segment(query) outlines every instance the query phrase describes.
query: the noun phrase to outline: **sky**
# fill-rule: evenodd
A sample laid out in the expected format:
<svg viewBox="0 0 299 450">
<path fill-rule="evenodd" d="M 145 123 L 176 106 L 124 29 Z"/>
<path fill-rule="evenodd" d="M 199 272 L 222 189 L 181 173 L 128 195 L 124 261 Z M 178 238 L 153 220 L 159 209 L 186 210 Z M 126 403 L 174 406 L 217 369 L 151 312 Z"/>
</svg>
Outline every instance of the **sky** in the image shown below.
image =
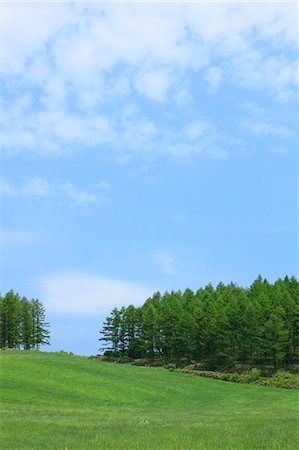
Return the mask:
<svg viewBox="0 0 299 450">
<path fill-rule="evenodd" d="M 11 289 L 28 298 L 37 298 L 44 304 L 51 327 L 51 351 L 62 350 L 89 355 L 98 353 L 100 328 L 104 319 L 115 306 L 140 305 L 156 291 L 197 289 L 209 283 L 232 282 L 248 287 L 259 274 L 273 282 L 280 277 L 298 275 L 297 209 L 298 190 L 298 5 L 294 2 L 89 2 L 9 2 L 1 1 L 0 83 L 1 87 L 1 175 L 0 179 L 1 233 L 1 295 Z"/>
</svg>

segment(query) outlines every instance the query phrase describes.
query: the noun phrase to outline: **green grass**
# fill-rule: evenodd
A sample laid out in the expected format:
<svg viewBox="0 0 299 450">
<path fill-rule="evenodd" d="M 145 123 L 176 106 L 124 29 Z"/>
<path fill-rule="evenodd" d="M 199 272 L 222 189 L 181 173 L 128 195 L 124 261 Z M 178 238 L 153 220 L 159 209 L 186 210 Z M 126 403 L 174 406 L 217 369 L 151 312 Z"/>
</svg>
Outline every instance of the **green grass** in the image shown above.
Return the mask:
<svg viewBox="0 0 299 450">
<path fill-rule="evenodd" d="M 256 450 L 270 449 L 293 450 L 298 447 L 296 431 L 298 423 L 296 400 L 298 396 L 296 391 L 250 385 L 245 385 L 214 380 L 171 372 L 161 368 L 140 367 L 103 362 L 78 357 L 52 353 L 13 351 L 1 351 L 0 355 L 1 361 L 1 449 L 32 450 L 59 449 L 104 449 L 126 450 L 143 449 L 205 449 Z"/>
</svg>

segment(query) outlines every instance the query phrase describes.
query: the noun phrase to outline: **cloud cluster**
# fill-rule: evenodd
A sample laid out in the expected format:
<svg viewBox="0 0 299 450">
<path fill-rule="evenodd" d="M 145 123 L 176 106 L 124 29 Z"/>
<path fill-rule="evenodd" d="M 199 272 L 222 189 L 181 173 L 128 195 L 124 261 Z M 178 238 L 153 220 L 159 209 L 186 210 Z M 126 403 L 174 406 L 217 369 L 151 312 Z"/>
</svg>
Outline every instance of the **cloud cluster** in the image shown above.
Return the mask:
<svg viewBox="0 0 299 450">
<path fill-rule="evenodd" d="M 235 4 L 231 3 L 215 4 L 200 3 L 196 4 L 80 3 L 3 4 L 3 69 L 5 77 L 3 87 L 5 113 L 2 131 L 2 146 L 5 155 L 13 155 L 21 151 L 40 154 L 68 152 L 89 147 L 144 152 L 156 148 L 176 156 L 192 154 L 190 143 L 176 126 L 154 122 L 146 102 L 159 105 L 163 110 L 169 104 L 178 105 L 192 101 L 193 91 L 189 81 L 193 75 L 203 82 L 213 96 L 225 83 L 242 88 L 269 91 L 277 100 L 286 101 L 296 98 L 297 74 L 296 48 L 297 42 L 296 6 L 291 4 Z M 139 105 L 139 112 L 134 116 L 125 113 L 132 103 Z M 223 155 L 223 148 L 209 153 Z M 205 148 L 216 147 L 209 142 Z"/>
<path fill-rule="evenodd" d="M 75 185 L 69 181 L 63 182 L 57 180 L 50 182 L 42 178 L 36 177 L 32 179 L 20 186 L 8 182 L 3 176 L 0 180 L 0 195 L 23 196 L 32 196 L 44 201 L 63 205 L 67 203 L 78 205 L 90 204 L 107 201 L 109 198 L 108 194 L 111 188 L 108 182 L 102 181 L 82 188 Z"/>
<path fill-rule="evenodd" d="M 246 102 L 243 109 L 245 110 L 246 114 L 246 118 L 243 122 L 243 126 L 252 133 L 259 137 L 268 136 L 274 136 L 272 137 L 287 139 L 292 137 L 295 135 L 294 128 L 292 128 L 291 123 L 286 124 L 282 122 L 282 118 L 280 113 L 274 112 L 270 113 L 267 111 L 257 103 L 251 102 Z"/>
<path fill-rule="evenodd" d="M 139 305 L 143 304 L 146 299 L 153 294 L 154 290 L 150 288 L 137 283 L 102 277 L 81 272 L 62 272 L 48 275 L 41 280 L 40 284 L 41 296 L 48 312 L 64 314 L 72 314 L 89 315 L 105 313 L 109 312 L 114 307 L 128 306 L 130 304 Z"/>
</svg>

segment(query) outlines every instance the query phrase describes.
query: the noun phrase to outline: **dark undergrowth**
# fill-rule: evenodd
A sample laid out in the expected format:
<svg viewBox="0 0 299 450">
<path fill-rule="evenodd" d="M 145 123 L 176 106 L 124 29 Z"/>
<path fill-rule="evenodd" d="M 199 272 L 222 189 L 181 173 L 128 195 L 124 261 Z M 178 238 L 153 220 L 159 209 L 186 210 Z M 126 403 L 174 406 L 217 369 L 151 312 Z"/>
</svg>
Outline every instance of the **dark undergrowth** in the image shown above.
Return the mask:
<svg viewBox="0 0 299 450">
<path fill-rule="evenodd" d="M 220 380 L 238 383 L 249 384 L 256 384 L 287 389 L 299 389 L 299 383 L 298 366 L 292 366 L 286 370 L 273 371 L 272 367 L 251 368 L 246 365 L 238 365 L 234 367 L 226 368 L 215 370 L 205 370 L 205 364 L 195 362 L 188 364 L 187 360 L 183 359 L 174 362 L 166 361 L 161 358 L 154 359 L 148 358 L 135 359 L 124 357 L 118 357 L 99 355 L 91 358 L 98 359 L 102 361 L 111 362 L 122 364 L 131 364 L 136 366 L 163 367 L 171 371 Z"/>
</svg>

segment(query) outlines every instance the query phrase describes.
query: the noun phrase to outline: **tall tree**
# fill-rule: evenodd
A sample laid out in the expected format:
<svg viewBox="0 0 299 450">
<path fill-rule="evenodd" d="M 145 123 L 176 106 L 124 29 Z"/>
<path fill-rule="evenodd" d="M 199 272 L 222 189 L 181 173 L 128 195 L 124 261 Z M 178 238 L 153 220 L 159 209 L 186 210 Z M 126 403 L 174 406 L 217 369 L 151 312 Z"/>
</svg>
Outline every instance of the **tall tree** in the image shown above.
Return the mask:
<svg viewBox="0 0 299 450">
<path fill-rule="evenodd" d="M 121 316 L 120 311 L 115 307 L 111 312 L 110 316 L 107 317 L 103 325 L 101 332 L 101 336 L 103 336 L 99 338 L 100 341 L 104 341 L 104 347 L 101 347 L 100 350 L 111 351 L 109 352 L 117 353 L 120 349 L 120 334 Z"/>
<path fill-rule="evenodd" d="M 32 307 L 32 311 L 33 333 L 33 337 L 34 347 L 39 349 L 41 345 L 48 345 L 50 339 L 49 324 L 45 320 L 45 309 L 43 305 L 36 299 L 31 301 Z"/>
<path fill-rule="evenodd" d="M 107 349 L 121 355 L 128 355 L 134 358 L 163 356 L 167 360 L 186 358 L 202 362 L 209 369 L 240 363 L 250 364 L 251 366 L 271 364 L 275 369 L 298 361 L 299 282 L 294 278 L 279 279 L 273 284 L 259 276 L 248 289 L 243 288 L 231 283 L 227 285 L 219 283 L 215 290 L 211 284 L 199 289 L 195 294 L 188 288 L 184 293 L 172 291 L 162 294 L 156 293 L 139 308 L 132 306 L 118 310 L 114 309 L 104 323 L 102 340 L 108 345 Z"/>
<path fill-rule="evenodd" d="M 11 289 L 4 297 L 0 297 L 0 348 L 22 348 L 26 350 L 36 348 L 40 348 L 40 346 L 49 344 L 49 325 L 45 320 L 45 309 L 41 303 L 37 300 L 29 300 L 25 297 L 22 298 Z"/>
</svg>

